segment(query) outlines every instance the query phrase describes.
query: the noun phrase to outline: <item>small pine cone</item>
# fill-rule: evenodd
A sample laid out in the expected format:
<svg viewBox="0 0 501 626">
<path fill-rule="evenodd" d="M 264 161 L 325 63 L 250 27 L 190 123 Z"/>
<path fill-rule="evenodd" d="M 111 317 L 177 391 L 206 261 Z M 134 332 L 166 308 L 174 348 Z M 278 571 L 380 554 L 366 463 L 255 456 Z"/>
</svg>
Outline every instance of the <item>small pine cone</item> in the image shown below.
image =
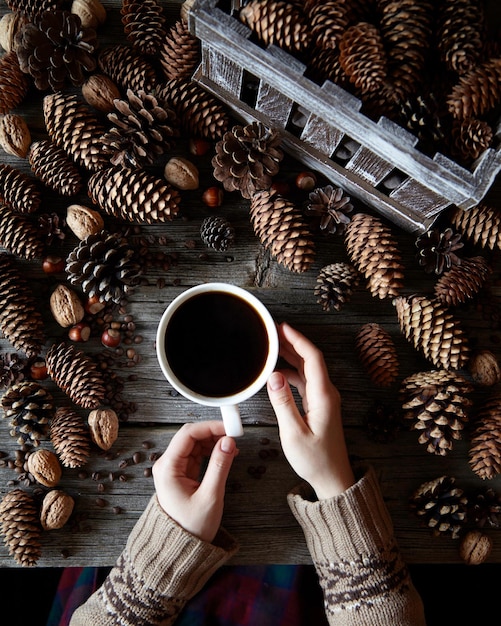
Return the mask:
<svg viewBox="0 0 501 626">
<path fill-rule="evenodd" d="M 51 421 L 49 432 L 51 441 L 58 456 L 63 466 L 71 468 L 83 467 L 87 462 L 90 455 L 91 443 L 90 435 L 84 419 L 73 409 L 65 407 L 60 407 L 56 411 Z"/>
<path fill-rule="evenodd" d="M 454 477 L 442 476 L 431 481 L 421 484 L 411 497 L 410 504 L 411 510 L 421 519 L 423 526 L 431 528 L 434 536 L 449 535 L 454 539 L 458 538 L 467 520 L 467 514 L 468 500 L 462 489 L 456 486 Z"/>
<path fill-rule="evenodd" d="M 42 529 L 39 522 L 39 509 L 33 497 L 27 492 L 21 489 L 13 489 L 5 495 L 0 503 L 1 532 L 4 537 L 4 542 L 10 554 L 18 564 L 24 567 L 32 567 L 36 565 L 42 553 L 41 542 Z"/>
<path fill-rule="evenodd" d="M 501 250 L 501 213 L 496 209 L 482 202 L 467 210 L 456 208 L 451 217 L 452 225 L 465 237 L 484 248 Z"/>
<path fill-rule="evenodd" d="M 200 40 L 190 32 L 186 23 L 182 19 L 178 19 L 170 28 L 164 40 L 160 51 L 159 60 L 164 74 L 167 80 L 179 79 L 181 78 L 190 79 L 201 59 L 201 49 Z"/>
<path fill-rule="evenodd" d="M 472 118 L 461 120 L 455 120 L 451 129 L 452 152 L 460 160 L 465 163 L 470 163 L 476 159 L 487 149 L 492 145 L 494 135 L 492 127 L 485 121 Z"/>
<path fill-rule="evenodd" d="M 381 88 L 387 77 L 387 61 L 382 39 L 378 28 L 372 24 L 365 22 L 360 22 L 346 29 L 339 43 L 340 53 L 340 64 L 352 83 L 363 92 L 370 92 Z"/>
<path fill-rule="evenodd" d="M 94 360 L 83 352 L 78 350 L 72 345 L 68 346 L 63 342 L 59 344 L 53 344 L 49 349 L 46 356 L 46 364 L 48 373 L 54 382 L 76 405 L 88 409 L 98 408 L 104 401 L 106 391 L 102 374 Z"/>
<path fill-rule="evenodd" d="M 121 8 L 121 18 L 126 38 L 139 53 L 147 55 L 154 55 L 158 54 L 166 37 L 165 18 L 161 5 L 155 0 L 123 0 Z"/>
<path fill-rule="evenodd" d="M 269 250 L 279 263 L 289 270 L 298 273 L 306 272 L 312 265 L 315 254 L 315 245 L 308 228 L 304 221 L 300 212 L 293 203 L 281 197 L 275 190 L 271 191 L 266 190 L 255 193 L 251 198 L 250 217 L 254 231 L 264 247 Z"/>
<path fill-rule="evenodd" d="M 466 336 L 459 323 L 452 315 L 443 304 L 436 300 L 432 300 L 424 296 L 412 296 L 408 297 L 400 296 L 395 299 L 394 303 L 399 323 L 404 336 L 430 361 L 436 366 L 447 370 L 464 368 L 468 360 L 470 350 Z"/>
<path fill-rule="evenodd" d="M 444 232 L 433 228 L 418 237 L 415 243 L 418 252 L 417 256 L 419 265 L 423 267 L 426 273 L 434 273 L 438 276 L 452 267 L 461 263 L 461 258 L 457 256 L 456 251 L 462 248 L 464 244 L 461 240 L 461 235 L 448 228 Z"/>
<path fill-rule="evenodd" d="M 35 381 L 23 381 L 8 388 L 2 398 L 1 402 L 5 418 L 10 419 L 11 436 L 15 437 L 20 445 L 28 443 L 38 447 L 41 439 L 48 433 L 49 423 L 54 411 L 53 399 L 50 393 Z"/>
<path fill-rule="evenodd" d="M 4 354 L 0 354 L 0 387 L 9 387 L 24 380 L 28 363 L 26 359 L 20 357 L 18 353 L 6 353 Z"/>
<path fill-rule="evenodd" d="M 275 45 L 286 51 L 293 53 L 302 53 L 308 49 L 311 39 L 310 29 L 303 13 L 286 1 L 276 0 L 265 2 L 261 0 L 252 0 L 239 10 L 239 19 L 251 29 L 265 46 Z"/>
<path fill-rule="evenodd" d="M 428 453 L 444 456 L 453 448 L 453 441 L 461 439 L 464 426 L 467 422 L 472 401 L 466 396 L 474 390 L 472 384 L 459 374 L 445 370 L 433 370 L 426 372 L 420 372 L 406 378 L 402 383 L 400 391 L 404 419 L 411 420 L 413 429 L 420 432 L 418 442 L 426 447 Z"/>
<path fill-rule="evenodd" d="M 383 327 L 376 323 L 368 323 L 363 325 L 357 334 L 355 340 L 355 346 L 360 360 L 364 369 L 373 383 L 380 387 L 390 387 L 397 378 L 399 370 L 399 364 L 398 357 L 392 337 Z"/>
<path fill-rule="evenodd" d="M 98 205 L 106 214 L 122 219 L 129 222 L 150 224 L 171 221 L 179 212 L 180 193 L 164 180 L 143 170 L 131 170 L 126 168 L 114 167 L 98 171 L 88 180 L 88 194 L 93 203 Z"/>
<path fill-rule="evenodd" d="M 114 81 L 124 93 L 128 88 L 135 92 L 142 90 L 148 93 L 153 93 L 157 83 L 156 72 L 151 62 L 128 45 L 118 44 L 102 50 L 98 56 L 98 65 L 101 71 Z"/>
<path fill-rule="evenodd" d="M 22 71 L 15 51 L 11 51 L 0 58 L 0 114 L 4 114 L 8 113 L 22 103 L 28 92 L 30 84 L 28 77 Z"/>
<path fill-rule="evenodd" d="M 32 213 L 39 209 L 41 201 L 41 193 L 32 179 L 21 171 L 7 164 L 0 163 L 0 200 L 17 213 L 24 214 Z"/>
<path fill-rule="evenodd" d="M 489 398 L 477 409 L 474 422 L 474 429 L 470 439 L 469 462 L 470 466 L 474 473 L 484 480 L 488 480 L 492 479 L 501 473 L 501 395 L 496 394 Z"/>
<path fill-rule="evenodd" d="M 339 312 L 343 306 L 350 300 L 354 290 L 358 286 L 360 279 L 360 274 L 352 265 L 342 262 L 326 265 L 321 269 L 317 278 L 317 283 L 314 292 L 318 302 L 322 307 L 325 312 L 334 309 Z"/>
<path fill-rule="evenodd" d="M 78 194 L 82 186 L 82 178 L 78 170 L 65 151 L 50 140 L 40 140 L 32 143 L 29 150 L 28 157 L 31 168 L 35 175 L 48 187 L 63 196 L 72 196 Z"/>
<path fill-rule="evenodd" d="M 400 103 L 398 116 L 401 125 L 405 127 L 418 138 L 422 145 L 432 151 L 436 151 L 436 146 L 439 142 L 443 142 L 445 134 L 442 124 L 438 101 L 434 94 L 430 93 L 425 95 L 421 94 L 407 96 L 405 100 Z"/>
<path fill-rule="evenodd" d="M 214 141 L 221 139 L 229 127 L 229 116 L 226 109 L 218 100 L 189 78 L 177 78 L 169 81 L 157 90 L 156 94 L 159 101 L 172 108 L 176 112 L 182 128 L 187 135 Z"/>
<path fill-rule="evenodd" d="M 434 291 L 436 298 L 446 306 L 454 306 L 463 303 L 472 298 L 481 290 L 491 273 L 492 269 L 484 257 L 477 256 L 469 259 L 463 259 L 460 265 L 455 265 L 447 272 L 443 274 L 439 280 L 435 284 Z"/>
<path fill-rule="evenodd" d="M 100 232 L 90 235 L 79 243 L 67 257 L 66 268 L 69 282 L 73 285 L 78 285 L 89 298 L 97 297 L 99 301 L 119 303 L 139 285 L 141 274 L 141 268 L 136 257 L 136 253 L 125 238 L 120 235 L 102 230 Z"/>
<path fill-rule="evenodd" d="M 219 251 L 225 251 L 234 244 L 235 238 L 235 231 L 232 225 L 226 218 L 220 216 L 212 215 L 205 218 L 201 225 L 200 232 L 201 238 L 205 245 Z"/>
<path fill-rule="evenodd" d="M 280 132 L 266 128 L 261 122 L 254 122 L 246 126 L 236 125 L 230 131 L 226 132 L 221 140 L 215 146 L 216 152 L 211 162 L 214 168 L 214 177 L 221 182 L 227 191 L 239 191 L 244 198 L 251 199 L 255 192 L 270 189 L 272 182 L 272 177 L 278 173 L 280 163 L 283 158 L 283 152 L 280 148 L 281 138 Z"/>
<path fill-rule="evenodd" d="M 64 229 L 67 221 L 54 212 L 51 213 L 46 213 L 38 215 L 38 232 L 41 237 L 46 243 L 47 247 L 54 245 L 60 244 L 66 239 L 66 233 Z"/>
<path fill-rule="evenodd" d="M 310 193 L 306 207 L 306 215 L 315 217 L 319 219 L 319 226 L 320 230 L 325 231 L 331 234 L 337 233 L 342 234 L 350 220 L 349 214 L 353 209 L 353 205 L 350 201 L 350 197 L 345 195 L 341 188 L 336 188 L 331 185 L 315 189 Z"/>
<path fill-rule="evenodd" d="M 397 296 L 403 285 L 403 266 L 401 260 L 401 255 L 389 229 L 379 218 L 358 212 L 346 227 L 345 240 L 347 251 L 353 264 L 365 277 L 368 281 L 367 287 L 372 295 L 381 299 Z"/>
<path fill-rule="evenodd" d="M 52 12 L 61 8 L 63 4 L 63 0 L 6 0 L 6 4 L 12 11 L 23 14 L 28 17 L 33 21 L 45 12 L 49 11 Z"/>
<path fill-rule="evenodd" d="M 371 408 L 368 413 L 366 421 L 367 432 L 369 439 L 378 443 L 387 443 L 394 441 L 401 427 L 401 421 L 398 412 L 378 402 L 376 402 Z"/>
<path fill-rule="evenodd" d="M 308 15 L 312 38 L 316 46 L 322 49 L 331 48 L 338 48 L 340 40 L 344 32 L 349 26 L 351 17 L 351 10 L 347 2 L 328 1 L 314 4 Z"/>
<path fill-rule="evenodd" d="M 106 156 L 102 152 L 101 136 L 105 133 L 105 129 L 95 114 L 92 108 L 79 101 L 75 94 L 60 92 L 44 96 L 43 105 L 43 110 L 46 128 L 49 136 L 55 144 L 63 149 L 76 163 L 90 172 L 94 172 L 107 166 Z"/>
<path fill-rule="evenodd" d="M 480 117 L 497 107 L 501 98 L 501 58 L 494 58 L 474 67 L 471 71 L 461 77 L 459 81 L 453 88 L 447 99 L 448 109 L 455 118 L 464 119 Z"/>
<path fill-rule="evenodd" d="M 38 237 L 38 232 L 36 227 L 30 222 L 28 217 L 16 213 L 6 206 L 0 204 L 0 245 L 13 254 L 22 258 L 30 260 L 42 257 L 44 252 L 44 244 Z"/>
<path fill-rule="evenodd" d="M 470 499 L 470 505 L 468 513 L 468 520 L 475 525 L 475 527 L 480 529 L 487 528 L 501 528 L 501 494 L 495 492 L 491 487 L 482 491 L 478 491 Z"/>
</svg>

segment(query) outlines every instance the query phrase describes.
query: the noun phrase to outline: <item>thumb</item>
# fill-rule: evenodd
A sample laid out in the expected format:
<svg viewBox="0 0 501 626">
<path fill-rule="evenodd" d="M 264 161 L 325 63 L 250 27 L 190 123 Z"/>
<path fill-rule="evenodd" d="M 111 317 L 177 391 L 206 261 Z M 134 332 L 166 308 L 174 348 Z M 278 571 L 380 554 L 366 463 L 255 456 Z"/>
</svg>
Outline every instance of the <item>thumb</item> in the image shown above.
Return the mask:
<svg viewBox="0 0 501 626">
<path fill-rule="evenodd" d="M 232 464 L 233 460 L 238 452 L 235 441 L 232 437 L 226 436 L 222 436 L 218 441 L 213 449 L 200 487 L 204 490 L 213 494 L 217 497 L 223 497 L 226 483 Z"/>
<path fill-rule="evenodd" d="M 267 383 L 267 389 L 269 398 L 277 418 L 278 424 L 280 428 L 289 425 L 293 422 L 299 424 L 303 423 L 298 410 L 289 384 L 284 375 L 280 371 L 275 371 L 270 376 Z"/>
</svg>

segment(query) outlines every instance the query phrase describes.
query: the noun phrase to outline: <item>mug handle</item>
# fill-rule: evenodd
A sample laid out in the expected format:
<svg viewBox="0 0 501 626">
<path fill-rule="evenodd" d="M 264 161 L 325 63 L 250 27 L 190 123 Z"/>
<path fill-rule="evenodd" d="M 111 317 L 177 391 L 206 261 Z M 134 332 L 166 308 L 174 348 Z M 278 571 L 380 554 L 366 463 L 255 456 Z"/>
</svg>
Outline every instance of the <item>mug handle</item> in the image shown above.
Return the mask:
<svg viewBox="0 0 501 626">
<path fill-rule="evenodd" d="M 240 413 L 238 405 L 222 405 L 220 408 L 225 429 L 226 435 L 232 437 L 239 437 L 243 435 L 243 428 L 240 417 Z"/>
</svg>

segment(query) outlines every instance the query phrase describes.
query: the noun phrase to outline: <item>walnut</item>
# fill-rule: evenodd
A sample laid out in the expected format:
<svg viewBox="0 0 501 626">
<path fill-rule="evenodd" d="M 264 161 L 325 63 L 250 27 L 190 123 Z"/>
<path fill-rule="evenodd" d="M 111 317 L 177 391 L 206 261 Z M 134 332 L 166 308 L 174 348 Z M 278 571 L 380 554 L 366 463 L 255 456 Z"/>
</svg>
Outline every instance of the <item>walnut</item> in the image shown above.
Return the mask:
<svg viewBox="0 0 501 626">
<path fill-rule="evenodd" d="M 37 482 L 47 487 L 55 487 L 59 482 L 61 478 L 62 472 L 61 466 L 55 453 L 46 449 L 39 449 L 29 454 L 27 458 L 27 470 Z"/>
<path fill-rule="evenodd" d="M 118 87 L 111 78 L 103 74 L 93 74 L 82 84 L 82 94 L 86 102 L 101 112 L 108 113 L 115 111 L 114 100 L 121 97 L 120 91 Z"/>
<path fill-rule="evenodd" d="M 111 409 L 97 409 L 90 411 L 88 418 L 88 423 L 90 430 L 92 440 L 97 446 L 104 450 L 109 450 L 118 437 L 119 423 L 117 414 Z"/>
<path fill-rule="evenodd" d="M 501 369 L 497 360 L 494 354 L 488 350 L 480 350 L 471 356 L 468 365 L 470 373 L 475 383 L 481 386 L 493 386 L 501 380 Z"/>
<path fill-rule="evenodd" d="M 104 221 L 101 215 L 96 211 L 82 205 L 74 204 L 67 207 L 66 223 L 72 231 L 80 240 L 84 240 L 89 236 L 100 232 L 104 227 Z"/>
<path fill-rule="evenodd" d="M 470 565 L 477 565 L 483 563 L 488 557 L 492 549 L 493 543 L 490 537 L 479 531 L 475 530 L 467 532 L 463 538 L 462 538 L 459 550 L 460 556 L 464 562 Z"/>
<path fill-rule="evenodd" d="M 61 283 L 57 285 L 50 297 L 50 308 L 54 318 L 62 327 L 69 327 L 80 322 L 84 317 L 85 311 L 77 293 L 67 286 Z"/>
<path fill-rule="evenodd" d="M 196 190 L 199 186 L 199 173 L 197 167 L 190 161 L 182 157 L 172 157 L 166 164 L 164 170 L 164 177 L 170 184 L 179 189 L 184 190 Z"/>
<path fill-rule="evenodd" d="M 61 490 L 53 489 L 44 496 L 41 507 L 40 518 L 41 524 L 44 530 L 52 530 L 62 528 L 68 520 L 74 508 L 74 499 L 68 494 Z"/>
<path fill-rule="evenodd" d="M 24 118 L 17 114 L 7 113 L 0 120 L 0 144 L 6 153 L 22 158 L 27 157 L 31 142 L 31 134 Z"/>
<path fill-rule="evenodd" d="M 71 12 L 79 16 L 82 23 L 82 27 L 95 29 L 102 25 L 106 20 L 107 15 L 105 7 L 97 0 L 73 0 L 71 7 Z"/>
</svg>

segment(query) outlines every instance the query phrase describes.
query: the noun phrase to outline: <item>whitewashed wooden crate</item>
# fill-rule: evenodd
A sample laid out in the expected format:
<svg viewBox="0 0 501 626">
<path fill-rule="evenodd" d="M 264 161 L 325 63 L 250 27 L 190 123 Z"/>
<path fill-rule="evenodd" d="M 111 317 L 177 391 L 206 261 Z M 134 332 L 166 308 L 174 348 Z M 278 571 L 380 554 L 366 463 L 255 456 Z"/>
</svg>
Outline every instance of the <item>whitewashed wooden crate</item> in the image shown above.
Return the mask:
<svg viewBox="0 0 501 626">
<path fill-rule="evenodd" d="M 236 0 L 231 1 L 231 13 L 218 8 L 218 0 L 194 0 L 188 11 L 188 27 L 202 42 L 202 60 L 193 78 L 228 106 L 245 123 L 258 120 L 268 126 L 282 129 L 284 149 L 308 167 L 324 174 L 327 178 L 407 231 L 421 233 L 429 229 L 443 210 L 453 205 L 466 210 L 476 205 L 485 195 L 501 167 L 501 147 L 487 149 L 468 170 L 441 153 L 430 157 L 416 148 L 417 138 L 387 118 L 381 117 L 376 123 L 360 112 L 361 101 L 328 80 L 321 87 L 304 76 L 305 66 L 289 54 L 275 46 L 264 49 L 249 40 L 252 32 L 234 16 L 243 2 Z M 497 130 L 498 140 L 501 133 L 501 123 Z"/>
</svg>

